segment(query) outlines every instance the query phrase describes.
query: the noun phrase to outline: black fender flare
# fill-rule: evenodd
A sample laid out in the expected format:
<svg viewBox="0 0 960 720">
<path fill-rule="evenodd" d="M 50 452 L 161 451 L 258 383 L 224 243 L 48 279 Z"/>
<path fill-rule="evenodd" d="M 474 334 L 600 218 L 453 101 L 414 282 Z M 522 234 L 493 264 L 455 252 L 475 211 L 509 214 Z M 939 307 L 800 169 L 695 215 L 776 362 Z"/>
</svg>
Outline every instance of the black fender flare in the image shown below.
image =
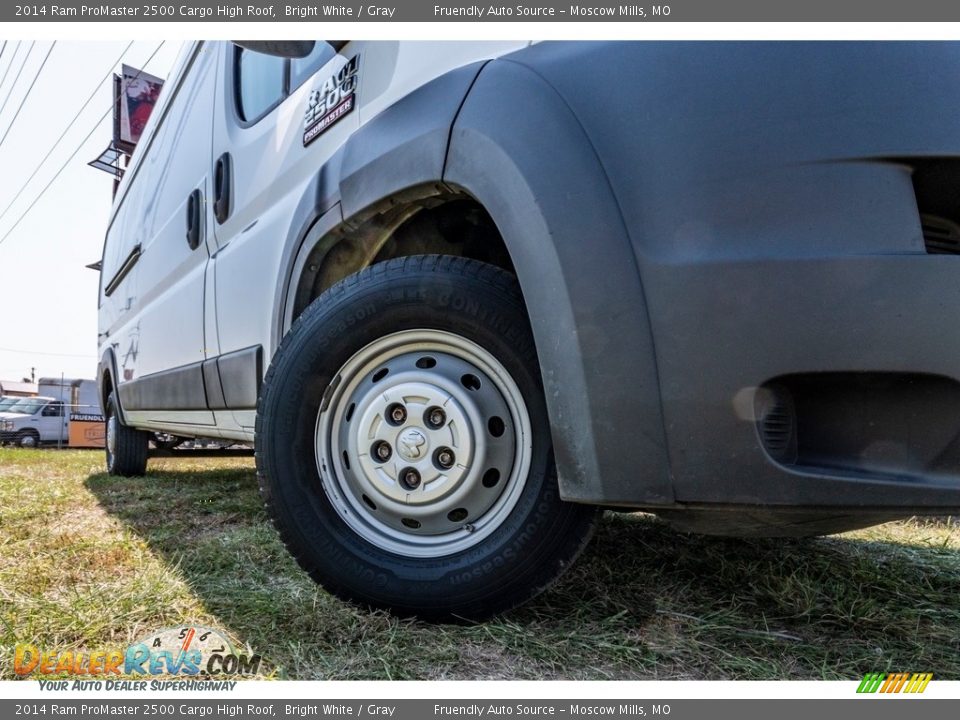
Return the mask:
<svg viewBox="0 0 960 720">
<path fill-rule="evenodd" d="M 638 264 L 620 211 L 603 168 L 585 131 L 557 92 L 537 74 L 508 58 L 489 62 L 477 78 L 454 124 L 443 181 L 468 192 L 487 209 L 504 239 L 519 278 L 536 341 L 550 418 L 562 497 L 583 502 L 653 506 L 671 505 L 674 501 L 653 340 Z"/>
<path fill-rule="evenodd" d="M 101 410 L 104 416 L 106 415 L 106 409 L 108 397 L 104 382 L 104 376 L 109 375 L 112 388 L 116 391 L 118 390 L 118 375 L 116 357 L 112 346 L 107 346 L 102 353 L 97 369 L 98 394 L 100 398 Z M 117 413 L 120 420 L 126 425 L 126 420 L 119 397 L 119 392 L 117 392 Z"/>
<path fill-rule="evenodd" d="M 317 243 L 341 225 L 357 223 L 379 208 L 382 201 L 414 188 L 425 196 L 438 192 L 449 142 L 450 131 L 458 111 L 485 62 L 476 62 L 450 71 L 426 83 L 403 97 L 363 125 L 319 170 L 308 186 L 293 217 L 285 243 L 282 280 L 278 285 L 272 336 L 274 350 L 292 322 L 292 310 L 298 282 L 307 260 Z"/>
<path fill-rule="evenodd" d="M 428 82 L 405 96 L 363 125 L 345 144 L 340 181 L 343 215 L 351 219 L 379 201 L 406 189 L 438 181 L 442 176 L 449 143 L 451 128 L 468 92 L 486 63 L 476 62 L 450 71 Z"/>
</svg>

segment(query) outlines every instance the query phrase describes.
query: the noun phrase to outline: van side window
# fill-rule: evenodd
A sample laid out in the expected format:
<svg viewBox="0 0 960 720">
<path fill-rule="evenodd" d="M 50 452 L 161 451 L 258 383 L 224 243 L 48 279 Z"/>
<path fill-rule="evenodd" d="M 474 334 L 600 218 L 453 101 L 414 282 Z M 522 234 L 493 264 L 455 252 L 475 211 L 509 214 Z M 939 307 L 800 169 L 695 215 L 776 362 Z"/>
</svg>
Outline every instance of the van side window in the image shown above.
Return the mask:
<svg viewBox="0 0 960 720">
<path fill-rule="evenodd" d="M 236 91 L 239 113 L 242 119 L 248 122 L 257 120 L 280 102 L 286 94 L 286 59 L 237 48 L 236 55 Z"/>
<path fill-rule="evenodd" d="M 267 114 L 294 90 L 300 86 L 335 57 L 337 53 L 329 43 L 317 40 L 311 53 L 305 57 L 289 60 L 236 47 L 234 57 L 234 91 L 239 118 L 246 123 L 254 123 Z"/>
<path fill-rule="evenodd" d="M 304 58 L 290 59 L 290 80 L 289 87 L 291 92 L 298 87 L 334 57 L 336 53 L 329 43 L 321 41 L 317 41 L 312 52 Z"/>
</svg>

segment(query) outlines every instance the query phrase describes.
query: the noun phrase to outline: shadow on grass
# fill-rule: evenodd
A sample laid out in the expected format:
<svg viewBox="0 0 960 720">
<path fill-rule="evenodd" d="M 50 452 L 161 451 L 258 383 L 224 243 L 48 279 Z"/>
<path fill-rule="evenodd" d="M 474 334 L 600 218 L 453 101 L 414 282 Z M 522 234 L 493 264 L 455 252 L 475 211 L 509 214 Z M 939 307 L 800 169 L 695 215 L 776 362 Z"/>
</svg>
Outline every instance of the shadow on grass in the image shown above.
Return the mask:
<svg viewBox="0 0 960 720">
<path fill-rule="evenodd" d="M 942 526 L 896 525 L 897 533 L 804 540 L 732 540 L 678 534 L 648 515 L 607 515 L 584 556 L 559 584 L 527 605 L 491 622 L 471 627 L 431 626 L 345 605 L 315 586 L 287 555 L 261 508 L 253 469 L 174 471 L 160 469 L 143 478 L 121 479 L 92 474 L 85 483 L 106 510 L 126 524 L 168 565 L 176 566 L 190 588 L 222 626 L 266 656 L 290 678 L 394 678 L 526 678 L 855 679 L 874 671 L 931 671 L 939 678 L 960 678 L 960 552 L 944 547 Z"/>
</svg>

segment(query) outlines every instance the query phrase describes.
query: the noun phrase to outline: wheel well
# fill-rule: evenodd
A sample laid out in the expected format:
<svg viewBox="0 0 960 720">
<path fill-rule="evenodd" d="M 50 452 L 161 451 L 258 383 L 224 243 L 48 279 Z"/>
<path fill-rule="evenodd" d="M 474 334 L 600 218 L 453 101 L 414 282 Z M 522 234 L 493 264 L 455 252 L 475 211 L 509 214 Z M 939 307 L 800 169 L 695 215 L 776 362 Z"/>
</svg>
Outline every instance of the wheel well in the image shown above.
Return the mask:
<svg viewBox="0 0 960 720">
<path fill-rule="evenodd" d="M 112 377 L 110 369 L 104 369 L 102 376 L 101 391 L 101 408 L 105 416 L 106 413 L 107 402 L 113 390 Z"/>
<path fill-rule="evenodd" d="M 427 254 L 438 254 L 471 258 L 515 272 L 503 238 L 489 214 L 476 200 L 461 193 L 443 192 L 425 197 L 389 198 L 381 203 L 361 221 L 348 221 L 319 240 L 311 251 L 297 282 L 291 319 L 298 317 L 315 298 L 338 281 L 370 265 L 400 257 Z"/>
</svg>

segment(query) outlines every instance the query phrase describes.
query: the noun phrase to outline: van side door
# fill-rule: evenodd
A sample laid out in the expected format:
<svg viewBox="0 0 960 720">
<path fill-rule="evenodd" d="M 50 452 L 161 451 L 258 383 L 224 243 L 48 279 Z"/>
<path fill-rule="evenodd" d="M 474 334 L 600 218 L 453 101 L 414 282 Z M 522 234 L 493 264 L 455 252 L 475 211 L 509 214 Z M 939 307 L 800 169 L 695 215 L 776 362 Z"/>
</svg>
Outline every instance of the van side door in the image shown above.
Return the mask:
<svg viewBox="0 0 960 720">
<path fill-rule="evenodd" d="M 109 231 L 119 235 L 115 244 L 126 244 L 108 269 L 110 242 L 104 260 L 104 284 L 101 315 L 113 322 L 107 329 L 117 360 L 119 401 L 129 424 L 141 427 L 181 427 L 185 431 L 196 425 L 212 425 L 215 419 L 207 406 L 202 370 L 208 347 L 204 329 L 205 272 L 210 258 L 206 238 L 211 234 L 209 200 L 212 191 L 211 166 L 211 127 L 217 75 L 216 44 L 198 43 L 165 93 L 173 93 L 154 111 L 161 114 L 149 138 L 142 139 L 134 155 L 134 175 Z M 110 275 L 120 280 L 111 288 Z"/>
<path fill-rule="evenodd" d="M 308 184 L 327 161 L 358 127 L 358 112 L 349 109 L 314 137 L 305 136 L 305 116 L 312 92 L 349 65 L 355 55 L 338 53 L 327 43 L 318 40 L 310 57 L 291 60 L 262 54 L 224 43 L 221 70 L 225 77 L 220 90 L 213 134 L 215 171 L 229 174 L 229 192 L 215 212 L 216 254 L 214 260 L 217 325 L 221 354 L 219 364 L 225 414 L 231 411 L 239 428 L 252 428 L 260 379 L 272 353 L 269 343 L 280 266 L 286 238 Z M 356 73 L 348 69 L 351 81 L 356 82 Z"/>
</svg>

